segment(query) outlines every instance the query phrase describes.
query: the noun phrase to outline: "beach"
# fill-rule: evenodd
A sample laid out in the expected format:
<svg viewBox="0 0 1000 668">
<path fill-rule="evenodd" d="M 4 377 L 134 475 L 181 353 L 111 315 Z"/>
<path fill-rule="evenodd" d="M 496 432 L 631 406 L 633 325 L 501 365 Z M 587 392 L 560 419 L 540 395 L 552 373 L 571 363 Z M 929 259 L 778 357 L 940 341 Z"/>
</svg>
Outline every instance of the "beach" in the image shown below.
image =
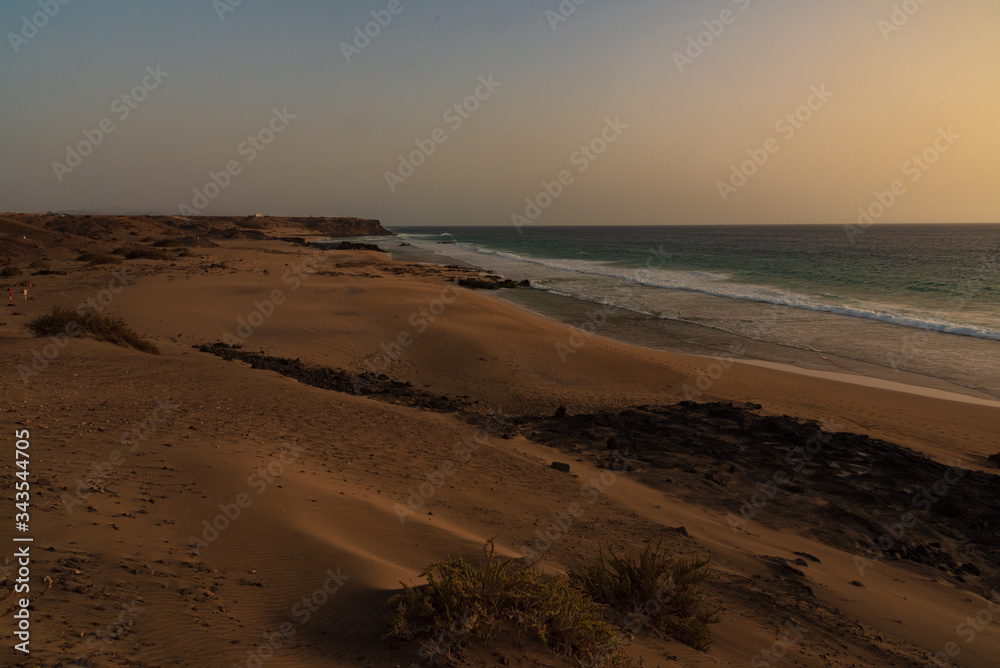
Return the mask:
<svg viewBox="0 0 1000 668">
<path fill-rule="evenodd" d="M 257 239 L 236 236 L 162 260 L 138 259 L 94 267 L 75 260 L 75 246 L 37 251 L 53 274 L 32 277 L 30 294 L 0 315 L 7 430 L 31 432 L 32 663 L 3 648 L 4 664 L 124 666 L 426 666 L 418 645 L 383 640 L 385 603 L 404 584 L 417 585 L 425 565 L 448 555 L 476 556 L 492 536 L 502 556 L 540 558 L 535 566 L 553 574 L 582 566 L 604 545 L 639 547 L 660 541 L 680 557 L 712 557 L 706 596 L 723 610 L 710 654 L 639 631 L 626 652 L 652 666 L 923 666 L 938 655 L 959 666 L 994 666 L 1000 653 L 1000 591 L 996 496 L 998 405 L 981 392 L 957 394 L 743 362 L 737 348 L 693 355 L 634 346 L 545 317 L 493 293 L 460 287 L 455 280 L 481 276 L 475 268 L 418 264 L 369 250 L 322 250 L 280 239 L 316 234 L 291 220 Z M 87 338 L 34 338 L 24 324 L 58 306 L 73 308 L 89 299 L 157 345 L 157 356 Z M 495 647 L 469 647 L 466 665 L 570 665 L 532 645 L 501 639 Z M 302 383 L 303 368 L 337 370 L 378 385 L 378 391 L 339 391 L 332 372 L 315 384 Z M 257 355 L 252 363 L 205 350 L 219 342 L 222 350 Z M 620 423 L 620 448 L 603 443 Z M 612 465 L 615 450 L 632 463 L 623 470 Z M 15 468 L 12 456 L 4 463 L 7 488 Z M 824 475 L 839 480 L 836 490 L 818 484 Z M 578 513 L 566 510 L 582 497 L 589 500 Z M 101 239 L 104 252 L 121 239 Z"/>
</svg>

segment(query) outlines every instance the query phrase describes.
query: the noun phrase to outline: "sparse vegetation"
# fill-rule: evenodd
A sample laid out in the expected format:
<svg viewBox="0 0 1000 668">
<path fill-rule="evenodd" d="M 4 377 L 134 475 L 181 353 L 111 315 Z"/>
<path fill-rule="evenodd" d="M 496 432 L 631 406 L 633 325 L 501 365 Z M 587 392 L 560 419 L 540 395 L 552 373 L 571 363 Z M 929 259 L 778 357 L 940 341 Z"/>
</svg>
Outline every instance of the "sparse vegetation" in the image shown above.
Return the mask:
<svg viewBox="0 0 1000 668">
<path fill-rule="evenodd" d="M 41 316 L 27 323 L 26 327 L 37 336 L 89 336 L 99 341 L 104 341 L 124 347 L 128 347 L 151 354 L 160 354 L 155 344 L 143 338 L 123 322 L 87 309 L 78 312 L 64 307 L 56 307 L 50 314 Z"/>
<path fill-rule="evenodd" d="M 554 652 L 576 661 L 581 665 L 606 666 L 629 666 L 631 662 L 622 652 L 620 646 L 624 639 L 618 628 L 605 619 L 603 607 L 581 591 L 574 588 L 563 578 L 542 574 L 514 560 L 495 558 L 492 539 L 484 546 L 485 563 L 476 565 L 459 558 L 452 558 L 431 564 L 422 573 L 429 583 L 415 588 L 407 587 L 388 602 L 392 609 L 387 618 L 389 628 L 387 636 L 410 640 L 425 638 L 433 640 L 424 647 L 437 658 L 450 659 L 470 638 L 491 639 L 509 624 L 541 641 Z"/>
<path fill-rule="evenodd" d="M 164 252 L 156 249 L 140 247 L 123 247 L 115 248 L 111 253 L 115 255 L 120 255 L 125 257 L 125 259 L 141 259 L 164 260 L 172 259 Z"/>
<path fill-rule="evenodd" d="M 582 571 L 569 571 L 570 582 L 599 602 L 609 605 L 632 620 L 631 624 L 639 623 L 702 651 L 708 651 L 712 643 L 710 624 L 718 622 L 718 609 L 710 610 L 703 606 L 703 595 L 698 586 L 709 574 L 707 559 L 688 560 L 676 562 L 663 552 L 660 543 L 655 546 L 649 545 L 640 553 L 624 552 L 618 555 L 608 546 L 607 557 L 602 547 L 597 562 Z"/>
<path fill-rule="evenodd" d="M 85 262 L 92 266 L 107 264 L 121 264 L 122 260 L 112 255 L 101 253 L 83 253 L 75 259 L 80 262 Z"/>
<path fill-rule="evenodd" d="M 0 277 L 11 277 L 20 275 L 24 272 L 20 268 L 12 265 L 6 267 L 2 270 L 0 270 Z"/>
<path fill-rule="evenodd" d="M 183 247 L 190 248 L 198 247 L 207 248 L 217 247 L 219 245 L 208 239 L 201 237 L 184 237 L 180 238 L 169 238 L 156 241 L 151 245 L 158 248 L 179 248 Z"/>
<path fill-rule="evenodd" d="M 172 259 L 171 256 L 161 251 L 147 248 L 134 248 L 128 250 L 125 254 L 125 258 L 131 260 L 138 259 L 161 260 L 163 261 Z"/>
</svg>

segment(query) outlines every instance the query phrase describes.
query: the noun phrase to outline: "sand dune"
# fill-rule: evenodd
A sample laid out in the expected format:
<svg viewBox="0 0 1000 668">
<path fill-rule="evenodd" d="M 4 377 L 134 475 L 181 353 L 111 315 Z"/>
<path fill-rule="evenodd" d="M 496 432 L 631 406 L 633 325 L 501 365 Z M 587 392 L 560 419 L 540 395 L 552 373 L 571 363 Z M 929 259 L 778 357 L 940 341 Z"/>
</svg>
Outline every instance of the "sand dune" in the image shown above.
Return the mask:
<svg viewBox="0 0 1000 668">
<path fill-rule="evenodd" d="M 546 416 L 562 405 L 572 414 L 678 402 L 709 360 L 633 348 L 595 335 L 562 361 L 555 348 L 570 337 L 569 329 L 487 295 L 444 282 L 462 271 L 400 265 L 370 251 L 329 251 L 307 272 L 312 251 L 280 242 L 238 240 L 171 263 L 132 260 L 122 267 L 136 277 L 106 308 L 158 344 L 162 354 L 154 356 L 86 339 L 74 339 L 25 384 L 15 370 L 45 344 L 27 333 L 23 323 L 59 304 L 72 307 L 108 284 L 108 268 L 84 268 L 68 259 L 52 260 L 69 274 L 39 278 L 30 302 L 7 309 L 0 319 L 7 428 L 30 428 L 33 452 L 33 623 L 31 664 L 4 647 L 4 665 L 68 665 L 82 655 L 94 665 L 205 666 L 392 666 L 420 662 L 416 647 L 380 642 L 385 601 L 403 582 L 417 584 L 424 565 L 451 553 L 474 557 L 492 535 L 502 553 L 517 558 L 590 481 L 610 474 L 589 451 L 559 451 L 519 435 L 487 434 L 473 453 L 467 448 L 490 414 Z M 629 652 L 653 665 L 916 666 L 955 642 L 957 666 L 995 666 L 1000 652 L 1000 614 L 969 641 L 955 627 L 989 607 L 984 594 L 997 587 L 996 570 L 961 581 L 928 565 L 886 558 L 859 575 L 852 553 L 761 516 L 734 532 L 720 508 L 683 485 L 654 487 L 632 474 L 616 474 L 583 516 L 553 542 L 540 566 L 554 573 L 587 562 L 602 543 L 634 546 L 661 539 L 679 555 L 712 555 L 709 597 L 725 607 L 711 654 L 640 633 Z M 756 402 L 763 414 L 834 421 L 841 431 L 862 433 L 917 450 L 940 462 L 958 459 L 970 470 L 987 470 L 986 457 L 996 451 L 997 409 L 736 363 L 711 384 L 701 401 Z M 194 346 L 224 340 L 227 335 L 243 339 L 244 348 L 354 372 L 373 371 L 436 393 L 479 402 L 460 416 L 321 389 L 196 350 Z M 536 648 L 503 647 L 510 661 L 562 665 Z M 489 651 L 472 650 L 469 662 L 498 661 Z M 780 642 L 792 622 L 802 631 L 793 644 Z M 788 651 L 772 663 L 760 653 L 774 647 Z M 571 463 L 570 475 L 548 468 L 552 460 Z M 773 503 L 797 503 L 786 493 Z"/>
</svg>

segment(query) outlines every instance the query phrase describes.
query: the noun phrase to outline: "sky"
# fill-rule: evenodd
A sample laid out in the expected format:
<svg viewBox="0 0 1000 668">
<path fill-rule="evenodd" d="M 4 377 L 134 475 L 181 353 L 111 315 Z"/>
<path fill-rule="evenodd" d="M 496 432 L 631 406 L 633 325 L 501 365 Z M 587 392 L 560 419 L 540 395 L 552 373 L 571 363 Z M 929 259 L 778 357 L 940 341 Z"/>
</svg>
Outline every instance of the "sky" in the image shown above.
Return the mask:
<svg viewBox="0 0 1000 668">
<path fill-rule="evenodd" d="M 385 225 L 534 225 L 1000 222 L 1000 50 L 996 38 L 1000 7 L 996 0 L 618 0 L 508 0 L 488 2 L 449 0 L 5 0 L 0 5 L 0 114 L 0 212 L 90 211 L 379 218 Z"/>
</svg>

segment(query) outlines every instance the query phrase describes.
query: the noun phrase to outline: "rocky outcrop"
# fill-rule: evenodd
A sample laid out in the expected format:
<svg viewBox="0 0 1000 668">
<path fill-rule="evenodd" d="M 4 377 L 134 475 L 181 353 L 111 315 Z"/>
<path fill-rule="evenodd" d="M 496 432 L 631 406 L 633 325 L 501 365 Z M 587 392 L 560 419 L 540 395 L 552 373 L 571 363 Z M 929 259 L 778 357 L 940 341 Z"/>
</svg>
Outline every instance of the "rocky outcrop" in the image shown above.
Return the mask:
<svg viewBox="0 0 1000 668">
<path fill-rule="evenodd" d="M 326 250 L 363 250 L 380 252 L 385 253 L 386 251 L 375 244 L 356 243 L 352 242 L 343 241 L 338 244 L 330 245 L 323 245 Z"/>
<path fill-rule="evenodd" d="M 598 467 L 618 473 L 633 471 L 643 483 L 715 508 L 738 530 L 750 519 L 802 532 L 855 555 L 869 565 L 882 559 L 911 561 L 945 572 L 957 582 L 997 587 L 1000 575 L 1000 475 L 948 466 L 913 450 L 867 436 L 837 431 L 836 425 L 762 414 L 760 405 L 684 402 L 671 406 L 637 406 L 623 410 L 572 415 L 561 409 L 553 416 L 526 417 L 516 421 L 528 439 L 594 462 Z M 989 460 L 1000 460 L 1000 452 Z"/>
<path fill-rule="evenodd" d="M 304 227 L 315 232 L 333 237 L 362 236 L 393 236 L 393 233 L 383 227 L 379 220 L 354 218 L 291 218 L 281 219 L 290 223 Z"/>
<path fill-rule="evenodd" d="M 522 287 L 530 287 L 530 281 L 526 280 L 518 281 L 496 277 L 487 277 L 485 278 L 460 278 L 456 281 L 459 286 L 471 289 L 488 290 L 511 289 Z"/>
<path fill-rule="evenodd" d="M 350 237 L 365 236 L 393 236 L 392 232 L 384 228 L 378 220 L 343 217 L 209 216 L 65 214 L 54 213 L 42 214 L 0 213 L 0 266 L 13 262 L 28 261 L 44 256 L 55 258 L 75 257 L 85 250 L 105 253 L 112 247 L 135 243 L 139 239 L 159 247 L 184 246 L 210 247 L 210 242 L 200 243 L 206 239 L 233 241 L 242 240 L 259 241 L 273 239 L 273 232 L 297 228 L 306 236 Z"/>
</svg>

